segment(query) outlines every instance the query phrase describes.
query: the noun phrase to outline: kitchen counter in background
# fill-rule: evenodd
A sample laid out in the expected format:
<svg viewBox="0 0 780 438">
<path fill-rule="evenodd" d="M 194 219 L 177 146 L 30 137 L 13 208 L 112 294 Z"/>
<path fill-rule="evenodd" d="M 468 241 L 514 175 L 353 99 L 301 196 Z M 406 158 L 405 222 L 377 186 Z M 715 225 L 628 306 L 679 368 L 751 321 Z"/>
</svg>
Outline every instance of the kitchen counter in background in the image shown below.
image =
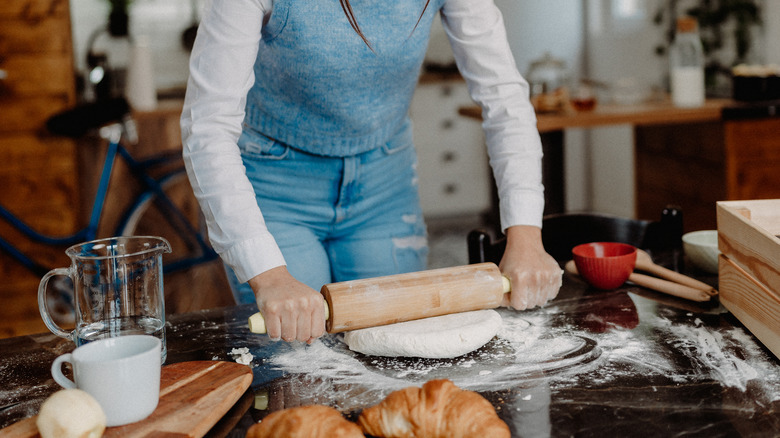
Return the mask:
<svg viewBox="0 0 780 438">
<path fill-rule="evenodd" d="M 393 390 L 438 378 L 449 378 L 461 387 L 477 391 L 492 402 L 501 418 L 510 425 L 514 436 L 643 437 L 698 436 L 710 438 L 736 436 L 749 437 L 775 436 L 780 427 L 780 365 L 734 317 L 717 304 L 695 304 L 628 285 L 611 292 L 588 289 L 582 281 L 566 273 L 560 295 L 544 308 L 521 312 L 501 310 L 505 325 L 498 337 L 479 350 L 455 359 L 444 360 L 367 357 L 347 350 L 337 335 L 329 335 L 309 346 L 271 342 L 264 336 L 249 334 L 245 321 L 254 310 L 253 304 L 170 316 L 167 326 L 168 363 L 195 360 L 237 360 L 240 348 L 247 348 L 255 377 L 251 388 L 209 436 L 242 436 L 248 427 L 272 411 L 307 404 L 332 405 L 353 419 L 362 408 L 375 404 Z M 74 348 L 71 342 L 47 334 L 0 339 L 0 428 L 36 413 L 41 402 L 57 388 L 48 372 L 54 357 Z M 260 411 L 252 407 L 255 398 L 268 401 L 268 408 Z M 714 285 L 714 278 L 705 276 L 704 280 Z"/>
<path fill-rule="evenodd" d="M 570 128 L 590 128 L 607 125 L 628 124 L 633 126 L 678 123 L 692 123 L 718 121 L 721 117 L 722 109 L 733 101 L 725 99 L 707 100 L 704 106 L 695 108 L 679 108 L 674 106 L 669 102 L 659 102 L 630 105 L 604 104 L 599 104 L 591 111 L 559 113 L 542 113 L 537 115 L 537 127 L 540 133 L 554 132 Z M 481 112 L 479 106 L 464 107 L 459 110 L 461 115 L 474 118 L 481 118 Z"/>
<path fill-rule="evenodd" d="M 716 228 L 715 202 L 724 200 L 780 198 L 780 120 L 776 110 L 777 102 L 746 104 L 727 99 L 711 99 L 699 108 L 677 108 L 667 101 L 630 105 L 599 105 L 592 111 L 561 114 L 538 114 L 538 124 L 545 150 L 545 181 L 548 213 L 564 211 L 563 174 L 563 138 L 565 130 L 572 128 L 596 128 L 602 126 L 627 124 L 632 126 L 634 131 L 636 200 L 635 217 L 642 219 L 657 220 L 657 212 L 671 204 L 682 207 L 686 231 Z M 460 107 L 459 114 L 471 118 L 482 118 L 478 107 Z"/>
</svg>

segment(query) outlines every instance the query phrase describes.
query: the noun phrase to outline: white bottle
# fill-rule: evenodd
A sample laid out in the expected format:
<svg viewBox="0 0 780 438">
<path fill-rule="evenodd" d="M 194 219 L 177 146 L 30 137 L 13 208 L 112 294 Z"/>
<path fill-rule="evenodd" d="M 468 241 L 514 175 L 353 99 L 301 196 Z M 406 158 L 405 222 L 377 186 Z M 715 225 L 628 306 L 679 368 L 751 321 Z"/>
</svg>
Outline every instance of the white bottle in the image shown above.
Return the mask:
<svg viewBox="0 0 780 438">
<path fill-rule="evenodd" d="M 677 107 L 695 107 L 702 106 L 705 101 L 705 88 L 704 57 L 702 45 L 698 32 L 698 23 L 693 17 L 684 16 L 678 18 L 675 38 L 669 50 L 671 89 L 672 102 Z"/>
<path fill-rule="evenodd" d="M 133 109 L 141 111 L 147 111 L 155 109 L 157 105 L 156 87 L 155 84 L 151 53 L 148 41 L 144 36 L 138 36 L 133 45 L 128 67 L 125 95 L 129 103 Z"/>
</svg>

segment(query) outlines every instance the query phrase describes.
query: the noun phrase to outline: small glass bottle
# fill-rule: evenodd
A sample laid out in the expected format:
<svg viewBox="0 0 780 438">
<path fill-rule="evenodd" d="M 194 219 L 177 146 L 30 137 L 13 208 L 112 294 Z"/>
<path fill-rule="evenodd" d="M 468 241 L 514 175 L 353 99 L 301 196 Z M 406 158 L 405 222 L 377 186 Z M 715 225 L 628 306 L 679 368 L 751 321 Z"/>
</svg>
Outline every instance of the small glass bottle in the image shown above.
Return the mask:
<svg viewBox="0 0 780 438">
<path fill-rule="evenodd" d="M 669 51 L 671 90 L 672 103 L 679 107 L 697 107 L 704 104 L 705 96 L 704 54 L 698 31 L 698 24 L 695 18 L 685 16 L 677 18 L 675 37 Z"/>
<path fill-rule="evenodd" d="M 127 70 L 124 94 L 133 110 L 146 111 L 153 110 L 157 105 L 157 100 L 151 51 L 148 39 L 145 35 L 139 35 L 134 40 Z"/>
</svg>

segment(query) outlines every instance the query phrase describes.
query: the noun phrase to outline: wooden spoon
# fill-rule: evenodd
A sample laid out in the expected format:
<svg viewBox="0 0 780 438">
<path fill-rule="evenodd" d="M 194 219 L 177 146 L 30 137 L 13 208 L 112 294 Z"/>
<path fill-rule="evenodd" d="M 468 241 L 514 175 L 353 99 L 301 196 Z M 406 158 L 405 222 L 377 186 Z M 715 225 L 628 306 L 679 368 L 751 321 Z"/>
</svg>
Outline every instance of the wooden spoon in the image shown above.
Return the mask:
<svg viewBox="0 0 780 438">
<path fill-rule="evenodd" d="M 699 302 L 709 301 L 717 292 L 711 287 L 707 290 L 690 287 L 686 285 L 633 272 L 629 277 L 628 281 L 640 286 L 677 297 Z M 573 259 L 565 264 L 565 270 L 571 274 L 579 275 Z"/>
<path fill-rule="evenodd" d="M 708 291 L 711 290 L 717 292 L 713 287 L 705 283 L 680 273 L 676 272 L 654 263 L 651 256 L 645 251 L 637 248 L 637 258 L 635 266 L 637 269 L 651 273 L 659 277 L 697 289 Z"/>
</svg>

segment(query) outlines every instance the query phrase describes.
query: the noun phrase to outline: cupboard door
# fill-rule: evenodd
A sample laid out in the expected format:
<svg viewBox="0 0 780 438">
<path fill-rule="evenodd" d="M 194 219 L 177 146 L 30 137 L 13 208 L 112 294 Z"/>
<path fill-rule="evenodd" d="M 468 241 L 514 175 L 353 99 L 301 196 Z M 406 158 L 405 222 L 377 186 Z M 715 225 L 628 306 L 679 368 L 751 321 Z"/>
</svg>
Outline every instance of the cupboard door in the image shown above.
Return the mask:
<svg viewBox="0 0 780 438">
<path fill-rule="evenodd" d="M 66 53 L 70 51 L 70 39 L 60 37 L 70 32 L 70 25 L 67 17 L 58 17 L 48 16 L 42 19 L 31 22 L 14 20 L 4 20 L 0 30 L 0 56 L 6 56 L 17 53 L 25 54 L 46 53 Z M 0 20 L 4 18 L 1 14 Z"/>
<path fill-rule="evenodd" d="M 0 188 L 0 203 L 34 229 L 47 235 L 60 236 L 74 232 L 79 226 L 78 215 L 80 205 L 74 141 L 45 133 L 45 122 L 52 115 L 76 104 L 75 75 L 72 54 L 69 4 L 67 0 L 0 0 Z M 6 254 L 0 252 L 0 274 L 4 280 L 0 288 L 0 301 L 7 304 L 0 311 L 0 334 L 16 335 L 45 330 L 37 311 L 37 286 L 40 279 Z M 67 266 L 68 261 L 62 249 L 35 243 L 11 227 L 6 221 L 0 221 L 0 235 L 45 266 Z"/>
<path fill-rule="evenodd" d="M 415 93 L 410 112 L 414 127 L 414 140 L 416 145 L 419 163 L 418 169 L 421 204 L 426 216 L 437 217 L 483 214 L 490 209 L 492 200 L 491 181 L 484 138 L 479 122 L 467 119 L 458 114 L 459 107 L 473 105 L 464 81 L 452 81 L 430 82 L 419 85 Z"/>
<path fill-rule="evenodd" d="M 764 119 L 731 121 L 725 122 L 726 175 L 727 195 L 730 200 L 749 199 L 769 199 L 780 198 L 780 142 L 780 138 L 777 134 L 780 130 L 780 118 L 768 118 Z"/>
<path fill-rule="evenodd" d="M 72 96 L 75 88 L 73 69 L 73 65 L 70 55 L 66 53 L 58 53 L 54 54 L 36 54 L 32 55 L 16 54 L 5 57 L 0 57 L 0 69 L 5 71 L 0 99 L 20 100 L 27 97 L 59 95 Z"/>
<path fill-rule="evenodd" d="M 0 3 L 0 18 L 8 18 L 29 24 L 33 24 L 48 17 L 69 17 L 69 4 L 68 0 L 2 0 Z M 67 41 L 70 42 L 70 35 L 67 35 Z M 60 37 L 65 37 L 65 35 L 60 35 Z"/>
<path fill-rule="evenodd" d="M 6 132 L 10 134 L 20 132 L 41 133 L 45 126 L 45 121 L 51 116 L 72 106 L 71 99 L 64 96 L 39 96 L 16 100 L 0 98 L 0 106 L 2 109 L 2 117 L 0 117 L 0 145 L 4 143 L 3 136 Z"/>
</svg>

